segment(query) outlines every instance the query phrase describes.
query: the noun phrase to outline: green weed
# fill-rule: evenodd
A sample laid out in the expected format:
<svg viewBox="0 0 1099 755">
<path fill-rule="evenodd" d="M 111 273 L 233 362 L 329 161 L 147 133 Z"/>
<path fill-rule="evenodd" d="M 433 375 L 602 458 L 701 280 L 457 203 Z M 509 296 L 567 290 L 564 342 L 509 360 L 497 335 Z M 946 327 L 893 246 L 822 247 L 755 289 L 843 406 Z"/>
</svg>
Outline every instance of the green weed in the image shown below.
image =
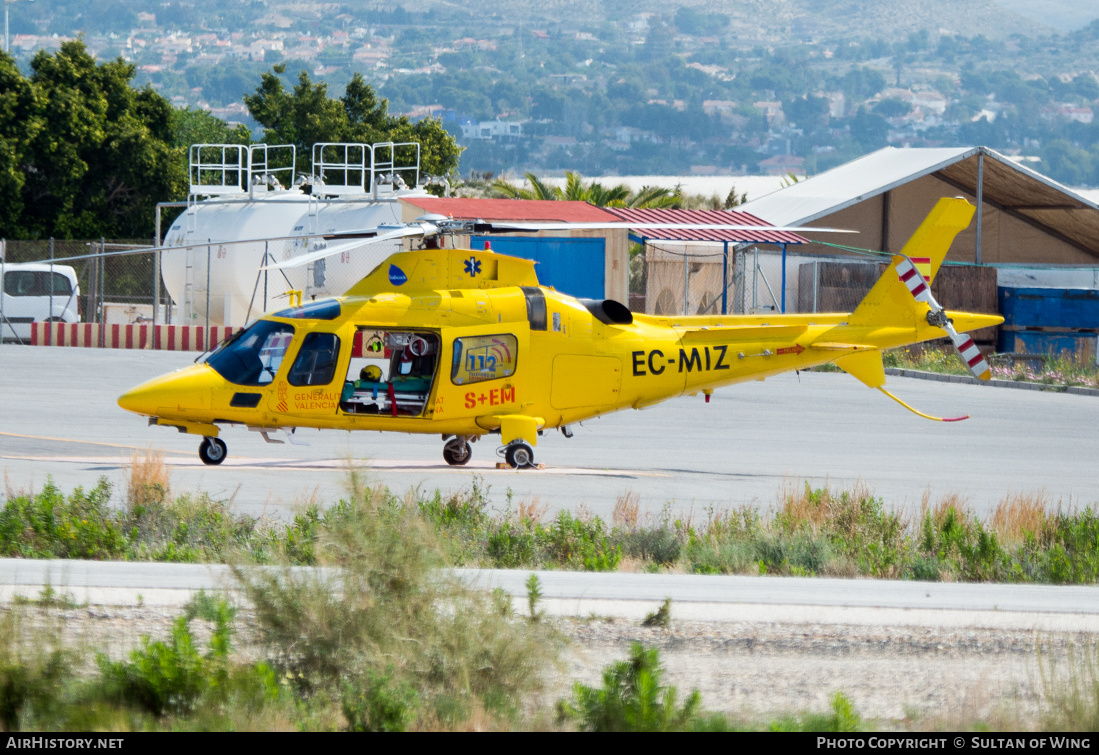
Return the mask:
<svg viewBox="0 0 1099 755">
<path fill-rule="evenodd" d="M 559 702 L 559 717 L 574 722 L 581 730 L 603 732 L 640 731 L 648 732 L 665 731 L 681 731 L 690 728 L 700 708 L 701 698 L 697 691 L 693 691 L 680 707 L 676 688 L 662 684 L 664 671 L 656 648 L 645 649 L 640 643 L 632 643 L 629 659 L 611 664 L 603 671 L 603 688 L 595 688 L 578 683 L 574 684 L 572 700 Z"/>
<path fill-rule="evenodd" d="M 1067 355 L 1036 355 L 1033 360 L 1015 361 L 992 355 L 988 358 L 993 379 L 1041 383 L 1053 387 L 1061 388 L 1071 386 L 1099 387 L 1099 370 L 1094 363 L 1079 360 Z M 909 369 L 946 374 L 966 375 L 970 374 L 956 354 L 949 346 L 924 345 L 912 347 L 904 347 L 883 352 L 883 360 L 886 367 Z"/>
<path fill-rule="evenodd" d="M 1099 647 L 1092 643 L 1079 650 L 1070 649 L 1066 668 L 1057 668 L 1049 655 L 1039 647 L 1038 666 L 1043 705 L 1042 728 L 1051 731 L 1078 731 L 1093 732 L 1099 730 Z"/>
<path fill-rule="evenodd" d="M 369 495 L 431 529 L 447 563 L 459 566 L 533 569 L 616 570 L 626 555 L 636 569 L 649 572 L 679 568 L 695 573 L 860 576 L 913 579 L 1087 584 L 1099 581 L 1099 515 L 1090 507 L 1079 510 L 1052 506 L 1044 495 L 1009 495 L 985 518 L 977 517 L 957 496 L 948 496 L 914 516 L 891 509 L 861 484 L 843 491 L 805 486 L 783 492 L 774 514 L 763 514 L 748 505 L 722 512 L 711 509 L 704 523 L 673 521 L 668 508 L 652 520 L 640 514 L 635 496 L 625 495 L 616 506 L 611 530 L 600 517 L 562 511 L 543 523 L 544 508 L 535 500 L 508 507 L 502 515 L 489 512 L 488 488 L 477 478 L 469 488 L 453 493 L 411 491 L 402 498 L 381 487 Z M 37 494 L 10 495 L 0 510 L 0 556 L 312 565 L 320 563 L 319 544 L 346 519 L 353 504 L 344 500 L 326 508 L 312 500 L 285 523 L 232 514 L 230 503 L 195 495 L 138 497 L 131 489 L 126 508 L 111 507 L 111 487 L 104 479 L 88 492 L 79 487 L 66 497 L 51 481 Z"/>
<path fill-rule="evenodd" d="M 537 575 L 532 573 L 529 577 L 526 583 L 529 618 L 532 622 L 539 621 L 542 617 L 542 613 L 537 610 L 538 605 L 543 596 L 540 580 Z"/>
<path fill-rule="evenodd" d="M 808 714 L 798 717 L 786 717 L 774 720 L 768 725 L 767 730 L 774 732 L 857 732 L 863 730 L 863 723 L 849 698 L 837 691 L 832 697 L 830 703 L 830 712 L 826 714 Z"/>
<path fill-rule="evenodd" d="M 669 596 L 656 611 L 646 615 L 642 622 L 642 626 L 648 627 L 667 628 L 671 626 L 671 607 L 672 601 Z"/>
</svg>

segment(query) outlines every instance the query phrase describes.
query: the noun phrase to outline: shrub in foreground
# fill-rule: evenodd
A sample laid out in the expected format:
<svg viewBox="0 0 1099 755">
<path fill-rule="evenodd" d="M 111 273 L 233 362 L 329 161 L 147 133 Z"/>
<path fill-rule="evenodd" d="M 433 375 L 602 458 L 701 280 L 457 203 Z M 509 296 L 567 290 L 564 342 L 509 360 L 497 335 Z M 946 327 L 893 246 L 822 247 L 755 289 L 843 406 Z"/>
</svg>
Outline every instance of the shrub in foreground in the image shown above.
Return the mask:
<svg viewBox="0 0 1099 755">
<path fill-rule="evenodd" d="M 258 638 L 272 663 L 301 696 L 337 699 L 350 728 L 361 730 L 398 730 L 408 728 L 459 727 L 474 719 L 496 726 L 516 719 L 521 701 L 540 688 L 545 664 L 555 656 L 553 636 L 541 625 L 512 619 L 509 598 L 472 589 L 440 568 L 448 563 L 433 526 L 420 515 L 415 500 L 398 501 L 380 490 L 355 485 L 347 502 L 319 534 L 314 551 L 321 570 L 235 568 L 258 622 Z"/>
<path fill-rule="evenodd" d="M 684 731 L 694 722 L 701 703 L 701 697 L 697 690 L 693 691 L 680 707 L 676 688 L 662 684 L 664 670 L 657 649 L 644 647 L 636 641 L 631 647 L 629 659 L 610 664 L 603 672 L 603 686 L 599 688 L 574 683 L 572 700 L 559 703 L 559 715 L 564 720 L 572 720 L 581 730 L 600 732 L 642 731 L 647 732 Z"/>
</svg>

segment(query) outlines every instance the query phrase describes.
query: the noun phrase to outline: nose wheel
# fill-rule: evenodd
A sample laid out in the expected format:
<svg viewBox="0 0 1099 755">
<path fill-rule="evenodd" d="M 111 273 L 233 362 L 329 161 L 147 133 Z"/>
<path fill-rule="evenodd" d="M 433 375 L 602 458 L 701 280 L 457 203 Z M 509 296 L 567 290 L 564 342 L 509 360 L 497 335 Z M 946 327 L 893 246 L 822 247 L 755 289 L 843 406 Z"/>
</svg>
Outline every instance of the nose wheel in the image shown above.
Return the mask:
<svg viewBox="0 0 1099 755">
<path fill-rule="evenodd" d="M 526 443 L 519 441 L 515 441 L 507 446 L 504 453 L 505 460 L 509 467 L 516 469 L 532 468 L 535 466 L 533 450 Z"/>
<path fill-rule="evenodd" d="M 223 441 L 215 437 L 204 437 L 199 447 L 199 456 L 202 462 L 207 465 L 218 465 L 222 463 L 227 455 L 227 446 Z"/>
<path fill-rule="evenodd" d="M 444 444 L 443 455 L 444 459 L 448 465 L 459 466 L 467 464 L 471 458 L 472 452 L 470 444 L 463 438 L 453 438 Z"/>
</svg>

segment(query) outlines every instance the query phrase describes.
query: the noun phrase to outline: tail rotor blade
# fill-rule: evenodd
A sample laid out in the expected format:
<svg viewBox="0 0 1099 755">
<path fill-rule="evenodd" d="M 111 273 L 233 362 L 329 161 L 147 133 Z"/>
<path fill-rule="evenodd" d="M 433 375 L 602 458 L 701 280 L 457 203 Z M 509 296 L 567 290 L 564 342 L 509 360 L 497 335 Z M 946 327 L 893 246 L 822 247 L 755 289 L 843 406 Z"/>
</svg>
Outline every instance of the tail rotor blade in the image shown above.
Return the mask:
<svg viewBox="0 0 1099 755">
<path fill-rule="evenodd" d="M 957 352 L 969 371 L 978 379 L 986 381 L 991 378 L 990 369 L 979 349 L 969 335 L 957 331 L 952 323 L 947 319 L 943 308 L 932 295 L 930 286 L 923 274 L 909 257 L 904 257 L 896 263 L 897 275 L 917 301 L 927 304 L 931 308 L 927 318 L 929 323 L 938 327 L 947 332 Z"/>
<path fill-rule="evenodd" d="M 943 329 L 947 331 L 954 346 L 961 359 L 972 374 L 980 380 L 988 381 L 991 377 L 990 369 L 986 361 L 973 340 L 968 334 L 960 333 L 954 328 L 953 324 L 948 321 Z"/>
<path fill-rule="evenodd" d="M 925 277 L 916 267 L 909 258 L 905 257 L 896 264 L 896 272 L 901 281 L 905 284 L 911 294 L 916 300 L 929 305 L 934 310 L 942 310 L 932 295 L 930 287 Z"/>
</svg>

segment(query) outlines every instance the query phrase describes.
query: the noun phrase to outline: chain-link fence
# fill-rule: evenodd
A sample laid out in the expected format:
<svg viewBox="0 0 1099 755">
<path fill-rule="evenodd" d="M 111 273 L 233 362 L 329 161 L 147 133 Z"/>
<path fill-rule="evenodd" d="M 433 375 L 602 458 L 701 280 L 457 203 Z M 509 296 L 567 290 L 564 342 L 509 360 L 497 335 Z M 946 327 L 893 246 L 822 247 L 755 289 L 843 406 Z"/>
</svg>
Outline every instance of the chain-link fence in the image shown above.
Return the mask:
<svg viewBox="0 0 1099 755">
<path fill-rule="evenodd" d="M 755 245 L 689 242 L 649 241 L 644 246 L 636 245 L 631 254 L 630 305 L 636 311 L 657 315 L 694 314 L 745 314 L 771 312 L 851 311 L 878 277 L 881 263 L 840 255 L 832 257 L 801 255 L 792 250 Z"/>
<path fill-rule="evenodd" d="M 117 324 L 152 322 L 156 302 L 167 312 L 163 287 L 156 286 L 157 272 L 153 254 L 127 254 L 131 250 L 150 247 L 152 240 L 93 240 L 43 240 L 1 240 L 0 247 L 4 267 L 3 296 L 0 300 L 0 330 L 5 340 L 25 341 L 31 321 L 79 322 Z"/>
<path fill-rule="evenodd" d="M 398 240 L 345 251 L 295 268 L 268 271 L 265 266 L 327 247 L 323 239 L 294 237 L 260 241 L 199 243 L 151 252 L 151 240 L 38 241 L 0 240 L 4 270 L 4 296 L 0 301 L 0 332 L 4 340 L 25 341 L 30 337 L 30 323 L 46 321 L 114 325 L 187 325 L 208 328 L 242 327 L 259 315 L 289 301 L 289 292 L 300 292 L 304 301 L 344 293 L 401 246 Z"/>
<path fill-rule="evenodd" d="M 27 340 L 31 322 L 47 320 L 118 325 L 187 325 L 207 328 L 205 344 L 211 327 L 242 327 L 261 314 L 288 302 L 288 292 L 301 292 L 303 300 L 343 294 L 401 246 L 397 240 L 347 250 L 303 266 L 280 270 L 263 269 L 268 265 L 323 248 L 325 242 L 319 238 L 295 237 L 231 243 L 211 242 L 155 252 L 139 240 L 41 241 L 1 241 L 5 270 L 0 312 L 0 332 L 5 340 Z M 885 256 L 848 254 L 818 255 L 764 245 L 651 241 L 633 248 L 630 264 L 630 308 L 653 315 L 853 312 L 887 266 Z M 932 286 L 936 298 L 946 309 L 999 314 L 998 286 L 1099 289 L 1099 267 L 954 265 L 946 263 Z M 975 341 L 996 344 L 1000 329 L 988 328 L 973 332 Z M 1094 324 L 1058 323 L 1060 331 L 1097 330 Z M 1004 330 L 1036 331 L 1030 324 L 1006 323 Z M 41 263 L 30 270 L 25 263 Z"/>
<path fill-rule="evenodd" d="M 759 245 L 686 242 L 649 242 L 643 248 L 636 245 L 631 255 L 630 302 L 633 310 L 655 315 L 696 314 L 747 314 L 773 312 L 797 313 L 854 311 L 884 270 L 889 260 L 883 256 L 801 254 L 794 246 L 784 249 Z M 979 312 L 997 312 L 997 269 L 989 266 L 946 266 L 942 268 L 934 287 L 936 297 L 944 307 Z"/>
<path fill-rule="evenodd" d="M 650 241 L 644 246 L 636 245 L 631 253 L 630 280 L 630 305 L 632 310 L 654 315 L 849 312 L 854 311 L 889 264 L 885 254 L 861 253 L 826 255 L 800 253 L 794 245 L 784 249 L 760 245 L 687 242 Z M 1004 289 L 1036 287 L 1040 289 L 1099 290 L 1099 266 L 951 264 L 948 260 L 940 269 L 931 288 L 936 299 L 947 310 L 1010 315 L 1000 309 Z M 1010 316 L 1003 326 L 978 329 L 970 334 L 983 348 L 1011 353 L 1067 352 L 1094 361 L 1099 324 L 1089 310 L 1055 303 L 1049 305 L 1059 318 L 1054 324 L 1016 321 Z M 1052 292 L 1050 301 L 1057 302 L 1060 295 Z M 1064 294 L 1074 301 L 1079 295 Z"/>
</svg>

